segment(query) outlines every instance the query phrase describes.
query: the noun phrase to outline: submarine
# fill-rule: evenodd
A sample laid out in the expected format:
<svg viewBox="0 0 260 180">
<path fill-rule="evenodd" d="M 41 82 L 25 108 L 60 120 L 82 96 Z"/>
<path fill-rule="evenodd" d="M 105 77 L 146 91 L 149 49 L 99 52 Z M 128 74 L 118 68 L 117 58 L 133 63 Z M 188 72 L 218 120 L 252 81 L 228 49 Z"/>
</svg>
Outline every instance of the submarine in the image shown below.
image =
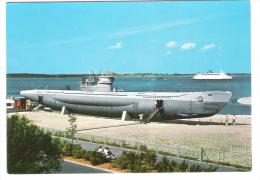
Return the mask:
<svg viewBox="0 0 260 180">
<path fill-rule="evenodd" d="M 85 78 L 81 81 L 80 86 L 81 90 L 37 90 L 39 89 L 31 90 L 26 90 L 20 91 L 20 95 L 39 104 L 58 110 L 62 110 L 64 108 L 72 113 L 78 113 L 92 115 L 112 117 L 121 117 L 125 112 L 132 118 L 144 119 L 147 122 L 159 120 L 195 118 L 202 117 L 209 117 L 219 112 L 230 99 L 232 95 L 232 93 L 228 91 L 216 91 L 194 92 L 132 92 L 116 91 L 113 87 L 114 76 L 108 75 L 104 75 L 102 76 L 89 78 Z"/>
</svg>

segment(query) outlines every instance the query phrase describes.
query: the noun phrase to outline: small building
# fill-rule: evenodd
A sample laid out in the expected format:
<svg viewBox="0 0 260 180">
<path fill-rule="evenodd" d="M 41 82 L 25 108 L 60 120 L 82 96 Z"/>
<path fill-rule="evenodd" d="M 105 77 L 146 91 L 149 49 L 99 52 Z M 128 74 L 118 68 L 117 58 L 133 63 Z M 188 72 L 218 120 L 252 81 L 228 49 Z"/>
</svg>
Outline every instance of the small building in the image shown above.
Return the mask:
<svg viewBox="0 0 260 180">
<path fill-rule="evenodd" d="M 29 110 L 31 105 L 30 100 L 28 100 L 23 97 L 11 97 L 11 99 L 7 99 L 6 102 L 7 113 L 8 112 L 14 112 L 25 111 Z"/>
<path fill-rule="evenodd" d="M 20 111 L 27 110 L 27 106 L 26 99 L 23 97 L 15 97 L 14 99 L 16 111 Z"/>
</svg>

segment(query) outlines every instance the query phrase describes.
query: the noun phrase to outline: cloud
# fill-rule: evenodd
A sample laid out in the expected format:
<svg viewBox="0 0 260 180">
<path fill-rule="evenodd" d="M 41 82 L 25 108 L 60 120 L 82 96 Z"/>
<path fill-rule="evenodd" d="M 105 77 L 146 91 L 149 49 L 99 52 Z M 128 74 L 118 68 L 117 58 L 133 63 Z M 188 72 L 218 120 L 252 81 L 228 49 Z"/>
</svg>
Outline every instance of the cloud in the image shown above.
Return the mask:
<svg viewBox="0 0 260 180">
<path fill-rule="evenodd" d="M 190 42 L 182 44 L 181 49 L 183 50 L 187 50 L 196 48 L 196 43 L 193 42 Z"/>
<path fill-rule="evenodd" d="M 168 41 L 170 42 L 166 43 L 166 47 L 168 48 L 172 48 L 176 47 L 176 42 L 172 41 Z"/>
<path fill-rule="evenodd" d="M 106 35 L 109 37 L 113 37 L 126 36 L 133 35 L 141 33 L 158 31 L 170 28 L 176 27 L 193 24 L 201 23 L 212 20 L 216 18 L 216 16 L 206 16 L 202 17 L 195 17 L 183 19 L 176 20 L 176 21 L 153 24 L 150 24 L 146 25 L 129 27 L 129 28 L 120 29 L 116 32 L 108 34 Z"/>
<path fill-rule="evenodd" d="M 173 53 L 170 51 L 166 51 L 165 55 L 169 55 Z"/>
<path fill-rule="evenodd" d="M 121 49 L 123 46 L 121 42 L 120 42 L 116 43 L 116 44 L 109 47 L 109 49 Z"/>
<path fill-rule="evenodd" d="M 217 46 L 213 43 L 209 44 L 207 44 L 203 46 L 202 50 L 206 50 L 211 49 L 216 47 Z"/>
</svg>

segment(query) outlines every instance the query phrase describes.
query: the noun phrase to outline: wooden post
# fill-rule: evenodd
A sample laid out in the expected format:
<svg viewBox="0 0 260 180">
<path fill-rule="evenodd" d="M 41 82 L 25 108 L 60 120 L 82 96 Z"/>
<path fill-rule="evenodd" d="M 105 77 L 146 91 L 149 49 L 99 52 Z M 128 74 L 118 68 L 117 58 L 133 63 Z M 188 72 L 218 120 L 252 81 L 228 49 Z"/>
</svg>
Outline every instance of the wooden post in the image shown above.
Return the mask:
<svg viewBox="0 0 260 180">
<path fill-rule="evenodd" d="M 200 151 L 201 149 L 200 158 L 201 163 L 203 160 L 203 156 L 204 154 L 202 146 L 201 148 Z"/>
<path fill-rule="evenodd" d="M 247 143 L 245 143 L 245 152 L 247 152 L 247 147 L 248 149 Z"/>
<path fill-rule="evenodd" d="M 180 156 L 179 147 L 177 147 L 177 157 L 179 157 Z"/>
<path fill-rule="evenodd" d="M 138 154 L 140 151 L 140 145 L 141 144 L 137 143 L 136 142 L 137 146 Z"/>
<path fill-rule="evenodd" d="M 220 149 L 218 149 L 218 160 L 220 160 Z"/>
<path fill-rule="evenodd" d="M 125 144 L 125 140 L 121 140 L 121 147 L 124 148 Z"/>
</svg>

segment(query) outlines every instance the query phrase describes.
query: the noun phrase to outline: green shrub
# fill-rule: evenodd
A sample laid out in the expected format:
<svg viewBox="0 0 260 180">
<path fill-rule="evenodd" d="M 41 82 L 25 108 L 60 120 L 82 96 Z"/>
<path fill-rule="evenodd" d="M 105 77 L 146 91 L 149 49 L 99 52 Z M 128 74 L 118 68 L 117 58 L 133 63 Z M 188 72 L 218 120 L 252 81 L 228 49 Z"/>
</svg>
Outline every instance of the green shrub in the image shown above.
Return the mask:
<svg viewBox="0 0 260 180">
<path fill-rule="evenodd" d="M 160 160 L 157 163 L 157 157 L 155 151 L 149 150 L 145 151 L 147 152 L 138 153 L 130 151 L 131 152 L 125 151 L 123 152 L 121 156 L 112 161 L 112 166 L 115 167 L 122 169 L 127 169 L 131 172 L 151 172 L 152 170 L 156 170 L 159 172 L 209 172 L 216 171 L 217 168 L 211 166 L 208 168 L 204 168 L 197 164 L 192 165 L 189 169 L 189 165 L 187 161 L 182 161 L 180 164 L 173 160 L 171 161 L 165 157 L 164 157 Z"/>
<path fill-rule="evenodd" d="M 183 171 L 180 168 L 180 166 L 183 166 L 183 170 L 184 168 L 186 172 L 186 170 L 184 166 L 187 164 L 184 165 L 184 162 L 181 163 L 183 164 L 178 164 L 177 162 L 173 160 L 171 161 L 169 160 L 165 157 L 163 157 L 162 160 L 158 161 L 156 165 L 156 168 L 158 172 L 176 172 Z"/>
<path fill-rule="evenodd" d="M 179 170 L 182 172 L 187 172 L 189 170 L 189 166 L 188 162 L 184 160 L 183 162 L 182 160 L 182 163 L 178 165 Z"/>
<path fill-rule="evenodd" d="M 137 154 L 134 152 L 123 151 L 122 155 L 120 156 L 116 159 L 112 161 L 112 165 L 115 167 L 116 167 L 123 169 L 129 169 L 131 172 L 132 168 L 133 170 L 135 165 L 135 161 L 139 160 L 138 159 Z"/>
<path fill-rule="evenodd" d="M 140 151 L 148 151 L 148 149 L 146 145 L 140 145 Z"/>
<path fill-rule="evenodd" d="M 147 148 L 146 152 L 140 154 L 142 160 L 143 160 L 148 164 L 149 164 L 154 167 L 155 167 L 157 159 L 157 156 L 155 151 L 151 150 L 148 150 Z"/>
<path fill-rule="evenodd" d="M 203 168 L 203 172 L 215 172 L 218 168 L 219 167 L 215 167 L 211 166 L 207 168 Z"/>
<path fill-rule="evenodd" d="M 98 165 L 103 163 L 108 162 L 108 161 L 104 155 L 105 154 L 95 151 L 86 151 L 86 153 L 85 151 L 83 155 L 82 155 L 84 159 L 91 161 L 92 165 Z"/>
<path fill-rule="evenodd" d="M 121 156 L 112 161 L 112 166 L 115 167 L 123 169 L 127 169 L 128 167 L 128 160 L 127 156 L 123 155 L 121 155 Z M 124 152 L 123 153 L 124 155 Z"/>
<path fill-rule="evenodd" d="M 73 145 L 72 156 L 75 158 L 82 158 L 84 156 L 85 152 L 85 151 L 82 147 L 81 145 L 77 144 L 75 145 Z"/>
<path fill-rule="evenodd" d="M 53 133 L 52 134 L 52 135 L 60 137 L 64 137 L 64 133 L 61 131 L 57 131 Z"/>
<path fill-rule="evenodd" d="M 137 172 L 135 173 L 140 172 L 149 172 L 153 170 L 153 165 L 148 163 L 144 161 L 137 161 L 131 165 L 129 170 L 131 171 L 129 172 Z"/>
<path fill-rule="evenodd" d="M 192 172 L 215 172 L 217 169 L 217 167 L 215 167 L 211 166 L 207 168 L 203 168 L 203 167 L 197 164 L 192 164 L 194 165 L 190 166 L 189 171 Z"/>
<path fill-rule="evenodd" d="M 71 144 L 66 141 L 61 141 L 61 143 L 59 145 L 62 151 L 62 155 L 65 156 L 69 156 L 73 154 L 71 154 L 71 150 L 70 147 L 71 149 Z"/>
<path fill-rule="evenodd" d="M 56 141 L 57 141 L 58 146 L 59 146 L 62 151 L 62 155 L 65 156 L 73 156 L 75 158 L 80 158 L 84 156 L 85 151 L 82 147 L 81 145 L 77 144 L 73 144 L 73 145 L 67 141 L 59 141 L 59 144 L 57 139 L 59 138 L 55 138 L 55 140 Z"/>
<path fill-rule="evenodd" d="M 192 172 L 202 172 L 203 170 L 203 169 L 200 165 L 196 164 L 194 164 L 190 166 L 189 171 Z"/>
<path fill-rule="evenodd" d="M 158 172 L 172 172 L 171 166 L 171 162 L 165 157 L 163 157 L 162 160 L 158 161 L 156 165 L 156 168 Z"/>
<path fill-rule="evenodd" d="M 113 161 L 112 164 L 115 168 L 116 167 L 123 169 L 127 169 L 131 172 L 148 172 L 154 169 L 156 160 L 157 159 L 156 155 L 154 151 L 149 150 L 148 152 L 138 154 L 138 153 L 129 151 L 131 152 L 124 151 L 122 155 Z"/>
<path fill-rule="evenodd" d="M 53 172 L 58 171 L 62 168 L 62 151 L 59 145 L 60 141 L 52 138 L 51 134 L 49 132 L 45 132 L 40 128 L 33 124 L 31 120 L 30 120 L 24 116 L 12 115 L 11 117 L 7 116 L 7 169 L 8 173 L 22 174 L 29 173 L 49 173 Z"/>
<path fill-rule="evenodd" d="M 90 158 L 92 151 L 87 151 L 83 154 L 83 158 L 87 160 L 90 160 Z"/>
</svg>

